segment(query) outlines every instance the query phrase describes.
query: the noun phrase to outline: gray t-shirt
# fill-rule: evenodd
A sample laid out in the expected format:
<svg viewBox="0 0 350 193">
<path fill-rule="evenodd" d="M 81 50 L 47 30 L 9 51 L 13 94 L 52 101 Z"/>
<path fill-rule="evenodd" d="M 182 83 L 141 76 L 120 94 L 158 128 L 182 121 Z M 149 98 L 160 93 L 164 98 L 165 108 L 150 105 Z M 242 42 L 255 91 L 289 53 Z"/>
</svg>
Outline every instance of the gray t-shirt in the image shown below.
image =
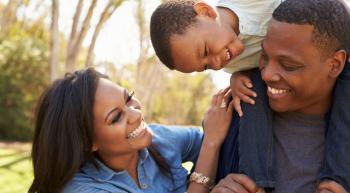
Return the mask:
<svg viewBox="0 0 350 193">
<path fill-rule="evenodd" d="M 314 193 L 317 185 L 318 179 L 324 158 L 325 138 L 325 132 L 326 124 L 323 116 L 314 116 L 291 112 L 286 113 L 274 113 L 273 126 L 275 143 L 276 161 L 276 187 L 273 193 Z"/>
</svg>

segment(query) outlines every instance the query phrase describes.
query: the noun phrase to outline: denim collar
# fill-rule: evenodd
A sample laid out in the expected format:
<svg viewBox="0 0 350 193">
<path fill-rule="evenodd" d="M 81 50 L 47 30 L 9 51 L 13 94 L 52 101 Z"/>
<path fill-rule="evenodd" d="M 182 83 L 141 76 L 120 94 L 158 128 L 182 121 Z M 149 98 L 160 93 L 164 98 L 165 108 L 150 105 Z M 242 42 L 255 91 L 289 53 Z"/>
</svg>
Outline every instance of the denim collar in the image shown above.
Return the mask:
<svg viewBox="0 0 350 193">
<path fill-rule="evenodd" d="M 96 158 L 94 159 L 99 167 L 99 169 L 97 169 L 93 163 L 89 162 L 84 165 L 81 169 L 84 173 L 93 178 L 97 181 L 101 182 L 110 180 L 114 176 L 121 176 L 129 173 L 125 170 L 117 172 L 113 170 L 106 166 L 103 162 Z M 149 155 L 149 151 L 146 148 L 139 151 L 139 160 L 138 165 L 145 163 L 145 162 Z"/>
</svg>

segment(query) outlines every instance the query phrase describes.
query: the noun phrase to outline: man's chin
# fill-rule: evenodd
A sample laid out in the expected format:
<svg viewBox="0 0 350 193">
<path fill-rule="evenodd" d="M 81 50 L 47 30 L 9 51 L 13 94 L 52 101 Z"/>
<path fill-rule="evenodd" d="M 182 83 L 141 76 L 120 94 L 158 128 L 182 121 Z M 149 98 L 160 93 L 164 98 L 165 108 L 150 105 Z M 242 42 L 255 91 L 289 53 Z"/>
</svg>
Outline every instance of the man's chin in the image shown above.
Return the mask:
<svg viewBox="0 0 350 193">
<path fill-rule="evenodd" d="M 281 113 L 286 112 L 287 112 L 289 108 L 285 105 L 283 104 L 273 102 L 269 101 L 270 108 L 275 112 Z"/>
</svg>

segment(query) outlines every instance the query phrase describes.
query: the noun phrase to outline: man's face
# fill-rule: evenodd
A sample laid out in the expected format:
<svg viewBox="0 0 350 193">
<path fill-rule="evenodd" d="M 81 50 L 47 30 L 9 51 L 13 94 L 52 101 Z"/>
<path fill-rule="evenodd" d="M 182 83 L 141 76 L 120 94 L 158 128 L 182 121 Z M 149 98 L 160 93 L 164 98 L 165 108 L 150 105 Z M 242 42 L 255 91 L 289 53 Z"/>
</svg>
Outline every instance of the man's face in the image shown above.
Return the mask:
<svg viewBox="0 0 350 193">
<path fill-rule="evenodd" d="M 172 52 L 172 57 L 174 62 L 174 66 L 176 70 L 186 73 L 194 72 L 195 71 L 200 72 L 206 69 L 218 70 L 223 68 L 232 58 L 243 50 L 243 45 L 239 41 L 233 29 L 228 25 L 221 24 L 216 20 L 212 18 L 203 16 L 197 16 L 198 22 L 194 25 L 188 28 L 184 34 L 178 35 L 173 35 L 170 39 L 170 45 Z"/>
<path fill-rule="evenodd" d="M 269 26 L 266 38 L 262 44 L 262 55 L 259 62 L 259 66 L 263 80 L 265 81 L 268 87 L 267 92 L 269 99 L 270 106 L 274 111 L 281 112 L 295 111 L 308 114 L 323 114 L 325 109 L 328 107 L 331 97 L 331 91 L 335 81 L 328 75 L 331 67 L 331 57 L 322 57 L 319 51 L 312 43 L 312 39 L 313 26 L 307 25 L 299 25 L 280 22 L 272 20 Z"/>
</svg>

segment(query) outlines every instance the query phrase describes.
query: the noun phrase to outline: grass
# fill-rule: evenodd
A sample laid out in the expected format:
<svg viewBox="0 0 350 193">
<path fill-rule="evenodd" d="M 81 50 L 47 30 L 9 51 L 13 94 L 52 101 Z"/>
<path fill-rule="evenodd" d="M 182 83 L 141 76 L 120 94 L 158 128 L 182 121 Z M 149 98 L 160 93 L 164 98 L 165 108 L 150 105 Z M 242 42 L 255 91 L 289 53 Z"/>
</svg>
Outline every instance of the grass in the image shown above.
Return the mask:
<svg viewBox="0 0 350 193">
<path fill-rule="evenodd" d="M 31 183 L 33 178 L 32 173 L 32 166 L 30 156 L 30 144 L 21 144 L 15 143 L 17 144 L 0 143 L 0 187 L 1 193 L 23 193 L 27 192 Z"/>
<path fill-rule="evenodd" d="M 1 193 L 26 193 L 31 185 L 33 178 L 33 174 L 32 165 L 30 157 L 30 144 L 26 143 L 22 144 L 16 143 L 0 143 L 0 189 Z M 188 162 L 183 164 L 185 168 L 189 171 L 193 165 L 192 163 Z"/>
</svg>

